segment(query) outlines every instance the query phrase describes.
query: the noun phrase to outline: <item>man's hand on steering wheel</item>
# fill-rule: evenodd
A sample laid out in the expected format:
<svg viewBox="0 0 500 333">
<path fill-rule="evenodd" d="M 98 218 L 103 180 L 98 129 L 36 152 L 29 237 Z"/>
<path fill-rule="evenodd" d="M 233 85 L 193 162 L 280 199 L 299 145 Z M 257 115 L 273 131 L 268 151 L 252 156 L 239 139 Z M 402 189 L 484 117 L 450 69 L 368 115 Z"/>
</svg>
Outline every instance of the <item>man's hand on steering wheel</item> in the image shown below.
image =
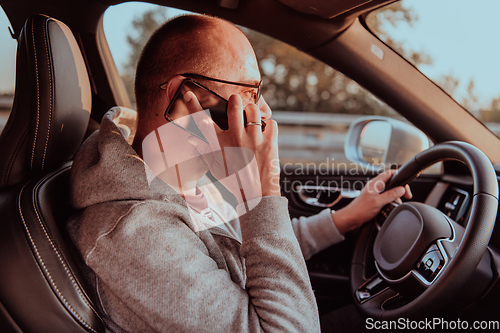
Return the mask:
<svg viewBox="0 0 500 333">
<path fill-rule="evenodd" d="M 407 199 L 412 199 L 412 194 L 409 186 L 399 186 L 387 191 L 383 192 L 387 182 L 394 174 L 397 170 L 389 170 L 380 174 L 376 177 L 367 182 L 360 195 L 356 198 L 347 206 L 333 213 L 332 217 L 340 233 L 344 234 L 348 231 L 357 228 L 374 218 L 386 204 L 395 201 L 400 203 L 403 196 Z"/>
<path fill-rule="evenodd" d="M 442 310 L 453 310 L 459 305 L 465 306 L 480 298 L 491 282 L 488 276 L 490 253 L 487 249 L 496 220 L 498 205 L 498 182 L 496 173 L 491 162 L 485 154 L 475 147 L 465 142 L 450 141 L 438 144 L 418 154 L 402 166 L 388 182 L 386 187 L 390 189 L 409 183 L 414 179 L 426 168 L 438 162 L 450 160 L 462 162 L 469 169 L 473 182 L 469 214 L 460 225 L 435 207 L 419 202 L 407 202 L 396 207 L 387 217 L 382 225 L 366 225 L 360 230 L 355 248 L 351 265 L 351 289 L 355 305 L 365 317 L 390 319 L 405 318 L 421 318 L 437 314 Z M 486 264 L 475 270 L 483 259 Z M 476 284 L 475 288 L 468 288 L 468 284 Z"/>
</svg>

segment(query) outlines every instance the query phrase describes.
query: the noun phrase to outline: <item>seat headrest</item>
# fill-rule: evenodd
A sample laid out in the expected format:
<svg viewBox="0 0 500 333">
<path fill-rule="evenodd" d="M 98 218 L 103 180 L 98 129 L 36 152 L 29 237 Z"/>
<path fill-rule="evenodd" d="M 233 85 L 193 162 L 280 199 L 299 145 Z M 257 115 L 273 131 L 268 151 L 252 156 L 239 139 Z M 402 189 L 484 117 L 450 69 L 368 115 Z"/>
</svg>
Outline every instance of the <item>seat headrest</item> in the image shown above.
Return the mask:
<svg viewBox="0 0 500 333">
<path fill-rule="evenodd" d="M 0 137 L 0 187 L 21 182 L 37 172 L 49 170 L 67 160 L 71 159 L 83 141 L 90 117 L 91 103 L 91 92 L 88 74 L 80 49 L 70 29 L 63 23 L 55 19 L 42 15 L 35 15 L 27 20 L 19 36 L 16 69 L 16 84 L 13 107 L 9 118 Z"/>
</svg>

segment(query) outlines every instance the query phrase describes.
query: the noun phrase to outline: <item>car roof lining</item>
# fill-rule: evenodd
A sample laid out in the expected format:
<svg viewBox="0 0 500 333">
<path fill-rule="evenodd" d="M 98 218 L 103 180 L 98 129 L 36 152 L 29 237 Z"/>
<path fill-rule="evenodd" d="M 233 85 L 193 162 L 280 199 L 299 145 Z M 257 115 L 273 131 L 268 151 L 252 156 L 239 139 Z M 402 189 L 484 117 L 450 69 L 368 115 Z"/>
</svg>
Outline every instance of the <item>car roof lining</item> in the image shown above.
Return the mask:
<svg viewBox="0 0 500 333">
<path fill-rule="evenodd" d="M 308 14 L 312 14 L 323 18 L 330 19 L 347 12 L 352 10 L 363 5 L 370 3 L 373 0 L 333 0 L 329 1 L 321 0 L 277 0 L 280 2 L 302 13 Z"/>
<path fill-rule="evenodd" d="M 333 1 L 317 0 L 312 1 L 300 0 L 239 0 L 237 9 L 230 9 L 222 7 L 216 1 L 198 0 L 154 0 L 148 2 L 180 9 L 223 17 L 235 23 L 263 33 L 294 46 L 303 51 L 307 51 L 317 48 L 335 37 L 344 30 L 360 15 L 379 6 L 384 3 L 392 2 L 394 0 L 337 0 Z M 107 7 L 128 1 L 86 0 L 53 0 L 49 2 L 41 2 L 37 0 L 0 0 L 0 3 L 10 20 L 15 37 L 17 37 L 26 19 L 34 14 L 42 13 L 60 20 L 66 23 L 74 33 L 96 33 L 97 24 Z M 322 16 L 307 10 L 311 7 L 318 8 L 326 14 Z"/>
</svg>

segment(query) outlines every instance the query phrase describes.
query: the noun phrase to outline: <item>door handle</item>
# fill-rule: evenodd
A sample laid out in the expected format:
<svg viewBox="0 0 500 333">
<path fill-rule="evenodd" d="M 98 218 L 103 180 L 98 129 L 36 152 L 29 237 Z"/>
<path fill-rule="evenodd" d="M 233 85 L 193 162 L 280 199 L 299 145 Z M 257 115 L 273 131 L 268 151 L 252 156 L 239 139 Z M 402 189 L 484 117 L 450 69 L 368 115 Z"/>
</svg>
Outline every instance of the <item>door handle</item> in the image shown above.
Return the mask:
<svg viewBox="0 0 500 333">
<path fill-rule="evenodd" d="M 357 190 L 347 189 L 336 187 L 323 186 L 311 185 L 298 185 L 296 188 L 299 197 L 302 201 L 308 205 L 318 207 L 329 208 L 333 206 L 339 202 L 343 198 L 348 198 L 350 199 L 355 198 L 359 195 L 361 191 Z"/>
</svg>

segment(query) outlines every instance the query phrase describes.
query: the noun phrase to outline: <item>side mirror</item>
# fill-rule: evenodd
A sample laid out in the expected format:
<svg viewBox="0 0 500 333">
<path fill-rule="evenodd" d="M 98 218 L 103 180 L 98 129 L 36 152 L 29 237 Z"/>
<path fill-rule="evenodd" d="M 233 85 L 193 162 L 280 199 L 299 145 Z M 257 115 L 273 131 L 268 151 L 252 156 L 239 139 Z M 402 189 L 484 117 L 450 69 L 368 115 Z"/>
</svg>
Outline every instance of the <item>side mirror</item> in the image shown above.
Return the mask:
<svg viewBox="0 0 500 333">
<path fill-rule="evenodd" d="M 400 166 L 418 153 L 430 147 L 430 142 L 425 134 L 415 127 L 409 124 L 395 119 L 375 116 L 359 118 L 350 125 L 344 147 L 346 157 L 351 161 L 358 164 L 376 169 L 382 169 L 385 167 Z"/>
</svg>

